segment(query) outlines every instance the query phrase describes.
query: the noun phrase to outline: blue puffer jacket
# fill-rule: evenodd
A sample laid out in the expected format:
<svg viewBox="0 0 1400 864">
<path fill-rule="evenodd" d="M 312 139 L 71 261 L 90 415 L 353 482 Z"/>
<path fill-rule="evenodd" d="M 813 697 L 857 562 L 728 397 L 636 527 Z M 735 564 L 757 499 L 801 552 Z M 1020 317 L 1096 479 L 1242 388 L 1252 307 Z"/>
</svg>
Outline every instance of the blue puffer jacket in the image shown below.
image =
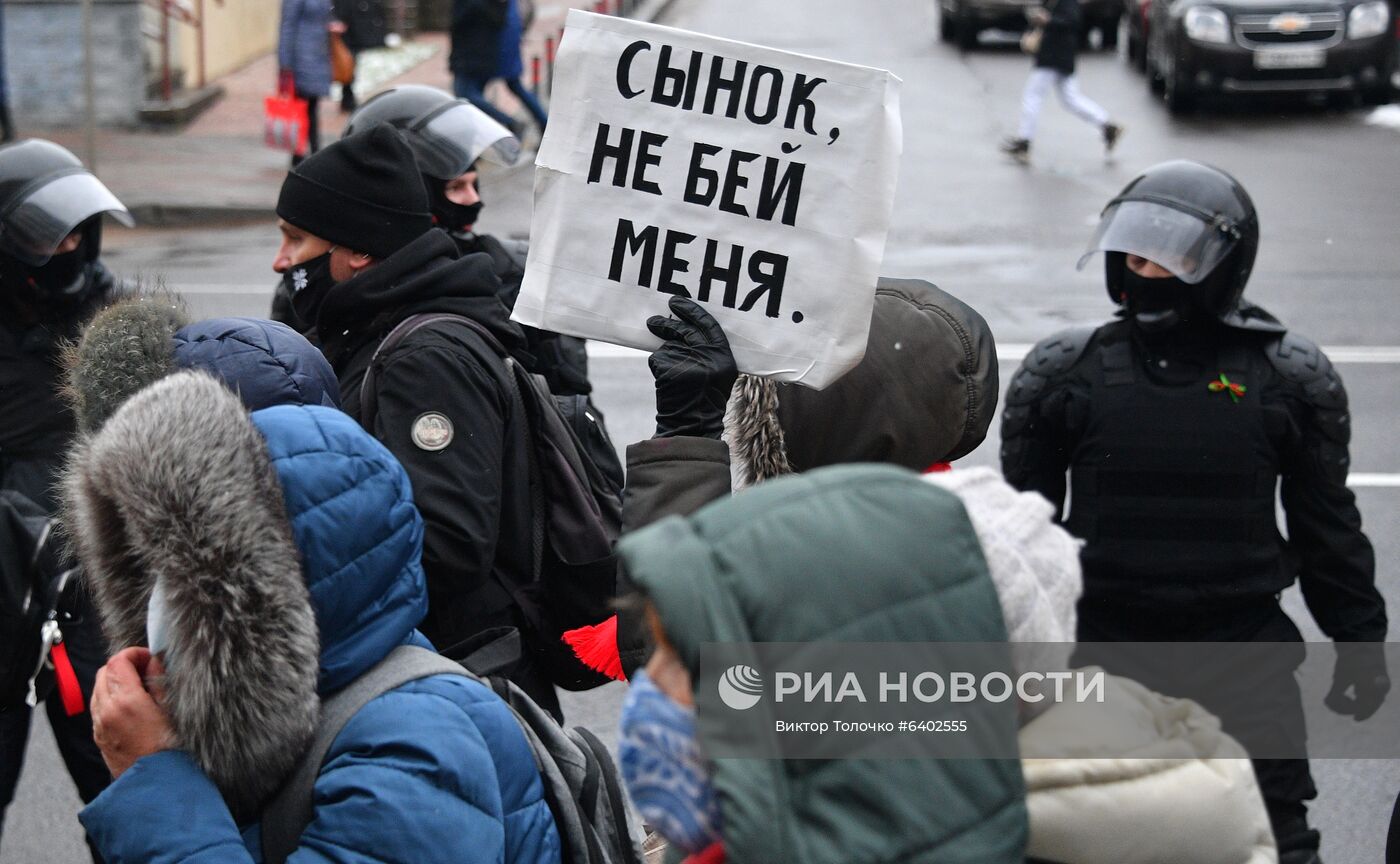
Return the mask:
<svg viewBox="0 0 1400 864">
<path fill-rule="evenodd" d="M 339 387 L 334 371 L 321 352 L 291 328 L 277 322 L 248 318 L 218 318 L 200 321 L 181 328 L 174 336 L 173 360 L 176 367 L 206 370 L 220 378 L 238 394 L 250 411 L 279 405 L 316 405 L 339 407 Z"/>
<path fill-rule="evenodd" d="M 329 48 L 329 25 L 333 15 L 331 0 L 282 0 L 278 54 L 279 69 L 292 71 L 297 94 L 306 97 L 323 97 L 329 94 L 331 75 Z"/>
<path fill-rule="evenodd" d="M 561 846 L 528 745 L 510 711 L 487 687 L 461 677 L 436 676 L 407 684 L 372 701 L 350 721 L 332 745 L 315 786 L 315 813 L 291 862 L 491 862 L 495 864 L 557 864 Z M 426 585 L 420 562 L 423 529 L 406 474 L 391 454 L 347 416 L 328 408 L 281 406 L 255 412 L 251 419 L 264 439 L 280 482 L 321 640 L 318 692 L 324 695 L 342 688 L 400 644 L 428 644 L 414 628 L 427 609 Z M 168 750 L 141 759 L 81 813 L 81 820 L 109 863 L 262 861 L 258 825 L 236 825 L 217 788 L 187 752 Z"/>
</svg>

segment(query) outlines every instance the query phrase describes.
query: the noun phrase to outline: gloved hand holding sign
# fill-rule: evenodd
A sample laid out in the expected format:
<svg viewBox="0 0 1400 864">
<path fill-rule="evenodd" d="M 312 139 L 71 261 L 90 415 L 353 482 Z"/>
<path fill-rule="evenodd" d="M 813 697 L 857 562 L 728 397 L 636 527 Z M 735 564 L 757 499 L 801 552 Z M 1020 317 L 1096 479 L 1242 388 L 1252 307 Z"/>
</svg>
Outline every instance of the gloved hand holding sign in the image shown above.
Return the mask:
<svg viewBox="0 0 1400 864">
<path fill-rule="evenodd" d="M 725 409 L 738 372 L 727 338 L 718 322 L 696 302 L 687 298 L 672 297 L 668 304 L 673 317 L 653 316 L 647 320 L 648 329 L 665 342 L 648 359 L 655 380 L 657 415 L 656 437 L 694 436 L 718 439 L 722 434 Z"/>
</svg>

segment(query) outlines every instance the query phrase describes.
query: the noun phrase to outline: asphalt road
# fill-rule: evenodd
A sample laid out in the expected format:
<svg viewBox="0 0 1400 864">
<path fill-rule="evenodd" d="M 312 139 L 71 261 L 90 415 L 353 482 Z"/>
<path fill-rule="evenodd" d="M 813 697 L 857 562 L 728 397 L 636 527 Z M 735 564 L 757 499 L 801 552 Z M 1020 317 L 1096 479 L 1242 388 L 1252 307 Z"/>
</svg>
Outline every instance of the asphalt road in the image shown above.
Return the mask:
<svg viewBox="0 0 1400 864">
<path fill-rule="evenodd" d="M 1262 212 L 1263 242 L 1249 296 L 1326 346 L 1385 348 L 1400 345 L 1400 314 L 1392 304 L 1400 277 L 1400 131 L 1367 122 L 1367 112 L 1330 110 L 1297 102 L 1216 105 L 1188 120 L 1173 120 L 1121 60 L 1101 53 L 1080 58 L 1081 87 L 1128 129 L 1117 156 L 1104 159 L 1096 132 L 1051 104 L 1044 115 L 1029 168 L 1008 162 L 996 150 L 999 139 L 1012 131 L 1028 63 L 1006 40 L 966 55 L 936 41 L 931 0 L 804 0 L 800 5 L 780 0 L 676 0 L 666 19 L 672 25 L 806 53 L 891 69 L 903 79 L 904 156 L 884 270 L 888 275 L 929 278 L 976 306 L 990 321 L 1004 350 L 1002 381 L 1014 371 L 1016 348 L 1070 324 L 1102 320 L 1111 312 L 1098 271 L 1073 269 L 1101 207 L 1140 169 L 1170 158 L 1192 158 L 1215 163 L 1238 175 Z M 185 293 L 194 314 L 263 314 L 274 278 L 269 267 L 278 236 L 270 223 L 173 231 L 139 230 L 109 234 L 107 261 L 121 273 L 158 279 Z M 1371 476 L 1357 492 L 1368 531 L 1376 544 L 1380 583 L 1392 610 L 1400 610 L 1400 488 L 1381 484 L 1400 473 L 1400 404 L 1396 399 L 1400 351 L 1338 354 L 1378 362 L 1345 362 L 1341 367 L 1354 405 L 1353 471 Z M 1321 792 L 1314 809 L 1328 862 L 1378 862 L 1391 803 L 1400 787 L 1400 761 L 1332 761 L 1313 763 Z M 45 723 L 36 722 L 29 762 L 0 847 L 2 862 L 79 862 L 86 858 L 75 819 L 77 800 L 60 766 Z M 651 433 L 651 382 L 642 358 L 604 349 L 592 361 L 599 399 L 619 444 Z M 512 236 L 527 232 L 529 166 L 486 178 L 484 229 Z M 612 736 L 622 684 L 566 699 L 572 720 Z M 1310 639 L 1321 639 L 1294 590 L 1285 600 Z M 996 434 L 966 461 L 995 465 Z"/>
</svg>

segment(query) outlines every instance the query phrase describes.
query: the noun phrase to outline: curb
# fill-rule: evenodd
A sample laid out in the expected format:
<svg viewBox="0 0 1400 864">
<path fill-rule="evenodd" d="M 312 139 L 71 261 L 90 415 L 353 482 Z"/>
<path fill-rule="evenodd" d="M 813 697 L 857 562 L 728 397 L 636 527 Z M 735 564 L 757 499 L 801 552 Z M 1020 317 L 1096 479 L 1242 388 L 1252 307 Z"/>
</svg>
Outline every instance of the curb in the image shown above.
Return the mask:
<svg viewBox="0 0 1400 864">
<path fill-rule="evenodd" d="M 267 221 L 275 218 L 275 200 L 265 206 L 249 204 L 193 204 L 174 202 L 145 202 L 128 205 L 129 211 L 137 223 L 137 227 L 206 227 L 247 222 Z M 674 4 L 675 0 L 643 0 L 634 11 L 633 19 L 648 23 L 656 21 Z"/>
</svg>

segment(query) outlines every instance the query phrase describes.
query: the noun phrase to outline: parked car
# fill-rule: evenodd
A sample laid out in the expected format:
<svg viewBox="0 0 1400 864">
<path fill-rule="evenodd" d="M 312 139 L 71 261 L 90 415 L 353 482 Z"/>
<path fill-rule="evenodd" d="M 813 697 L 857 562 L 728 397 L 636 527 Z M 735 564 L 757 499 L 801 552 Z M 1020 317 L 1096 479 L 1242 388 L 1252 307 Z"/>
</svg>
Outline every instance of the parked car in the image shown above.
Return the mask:
<svg viewBox="0 0 1400 864">
<path fill-rule="evenodd" d="M 954 42 L 965 51 L 977 47 L 979 33 L 992 29 L 1022 33 L 1027 27 L 1026 9 L 1042 5 L 1042 0 L 936 0 L 939 7 L 939 36 L 945 42 Z M 1083 44 L 1087 45 L 1089 33 L 1096 28 L 1100 31 L 1102 48 L 1110 49 L 1116 48 L 1122 0 L 1080 0 Z"/>
<path fill-rule="evenodd" d="M 1357 96 L 1368 105 L 1389 101 L 1396 58 L 1396 40 L 1391 9 L 1384 0 L 1160 0 L 1151 4 L 1146 46 L 1147 79 L 1154 92 L 1162 92 L 1172 113 L 1189 112 L 1202 94 L 1317 93 Z"/>
</svg>

